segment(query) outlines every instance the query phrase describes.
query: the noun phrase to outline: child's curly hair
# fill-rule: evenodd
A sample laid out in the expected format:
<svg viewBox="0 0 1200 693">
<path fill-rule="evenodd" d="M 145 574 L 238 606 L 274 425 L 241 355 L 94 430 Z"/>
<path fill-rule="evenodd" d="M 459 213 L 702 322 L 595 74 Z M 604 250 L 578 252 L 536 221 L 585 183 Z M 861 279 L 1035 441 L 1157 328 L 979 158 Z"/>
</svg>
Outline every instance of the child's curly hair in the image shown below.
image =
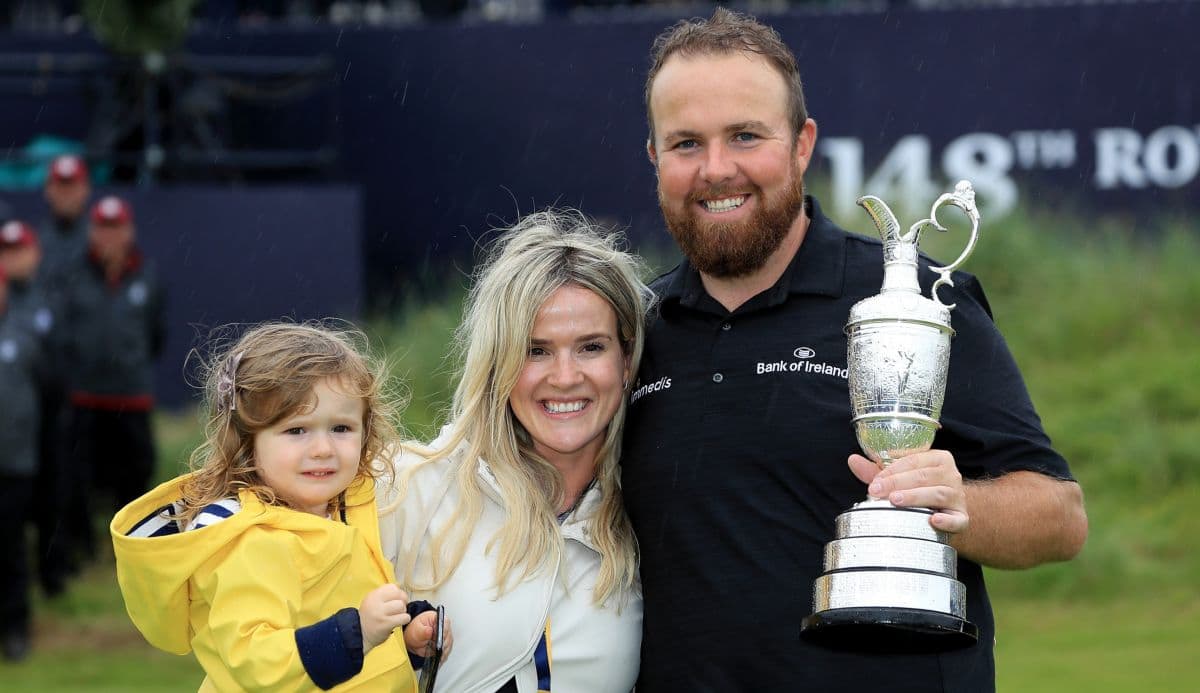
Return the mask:
<svg viewBox="0 0 1200 693">
<path fill-rule="evenodd" d="M 395 421 L 401 406 L 401 398 L 389 392 L 385 366 L 369 355 L 367 336 L 360 331 L 330 322 L 274 323 L 256 325 L 227 347 L 218 344 L 208 359 L 201 358 L 207 416 L 204 441 L 192 454 L 189 462 L 194 474 L 183 484 L 183 522 L 189 522 L 206 506 L 222 498 L 234 496 L 243 488 L 253 491 L 265 504 L 288 505 L 259 478 L 254 457 L 255 435 L 314 403 L 314 386 L 326 378 L 335 378 L 344 394 L 364 399 L 363 434 L 358 476 L 375 478 L 390 469 L 394 448 L 400 437 Z"/>
</svg>

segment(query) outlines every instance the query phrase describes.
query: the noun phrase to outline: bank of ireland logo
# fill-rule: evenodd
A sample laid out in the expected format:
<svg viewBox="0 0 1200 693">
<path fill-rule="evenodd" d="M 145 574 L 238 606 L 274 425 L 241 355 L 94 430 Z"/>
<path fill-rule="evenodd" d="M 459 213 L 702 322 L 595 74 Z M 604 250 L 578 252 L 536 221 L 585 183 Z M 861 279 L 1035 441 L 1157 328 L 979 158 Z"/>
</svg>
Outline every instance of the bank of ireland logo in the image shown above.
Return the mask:
<svg viewBox="0 0 1200 693">
<path fill-rule="evenodd" d="M 782 359 L 777 361 L 756 363 L 755 370 L 757 375 L 782 373 L 807 374 L 813 373 L 838 377 L 846 380 L 848 373 L 846 368 L 815 360 L 816 354 L 815 350 L 806 346 L 799 346 L 794 349 L 792 353 L 793 360 Z"/>
</svg>

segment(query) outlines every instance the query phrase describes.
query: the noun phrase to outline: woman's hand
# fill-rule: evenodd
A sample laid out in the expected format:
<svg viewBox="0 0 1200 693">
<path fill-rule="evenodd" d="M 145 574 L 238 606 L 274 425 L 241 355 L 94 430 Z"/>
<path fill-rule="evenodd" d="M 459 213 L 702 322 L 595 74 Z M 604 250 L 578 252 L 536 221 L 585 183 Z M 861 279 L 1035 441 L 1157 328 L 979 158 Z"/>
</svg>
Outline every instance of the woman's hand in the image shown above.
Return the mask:
<svg viewBox="0 0 1200 693">
<path fill-rule="evenodd" d="M 426 648 L 432 646 L 437 617 L 437 610 L 430 610 L 416 616 L 404 631 L 404 638 L 408 652 L 422 657 L 426 656 Z M 448 617 L 444 621 L 442 661 L 448 658 L 453 644 L 451 621 Z"/>
</svg>

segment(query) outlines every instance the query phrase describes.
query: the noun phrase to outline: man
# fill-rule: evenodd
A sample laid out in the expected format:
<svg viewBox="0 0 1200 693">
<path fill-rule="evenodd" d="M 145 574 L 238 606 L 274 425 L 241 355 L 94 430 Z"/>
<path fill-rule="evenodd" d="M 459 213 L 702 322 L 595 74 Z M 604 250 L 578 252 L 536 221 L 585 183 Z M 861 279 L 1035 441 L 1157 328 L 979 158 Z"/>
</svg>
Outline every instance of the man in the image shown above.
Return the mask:
<svg viewBox="0 0 1200 693">
<path fill-rule="evenodd" d="M 8 301 L 11 319 L 37 340 L 43 366 L 37 383 L 40 412 L 37 417 L 37 472 L 33 487 L 33 515 L 38 532 L 37 541 L 38 574 L 43 589 L 49 597 L 63 593 L 66 579 L 72 570 L 68 531 L 63 527 L 65 476 L 60 448 L 63 436 L 60 427 L 63 402 L 61 380 L 53 373 L 61 364 L 61 344 L 55 318 L 56 309 L 45 295 L 39 275 L 42 252 L 37 234 L 31 226 L 19 220 L 12 220 L 0 227 L 0 266 L 9 276 Z"/>
<path fill-rule="evenodd" d="M 51 163 L 44 187 L 43 194 L 48 206 L 49 215 L 41 226 L 41 241 L 43 248 L 44 264 L 41 270 L 41 278 L 51 293 L 56 294 L 72 279 L 82 266 L 88 248 L 86 211 L 91 192 L 90 174 L 85 161 L 77 155 L 62 155 L 55 158 Z"/>
<path fill-rule="evenodd" d="M 98 201 L 92 208 L 86 269 L 67 292 L 63 312 L 66 352 L 70 370 L 68 378 L 73 454 L 79 469 L 72 496 L 74 514 L 85 533 L 82 540 L 85 550 L 95 542 L 90 523 L 92 498 L 96 490 L 110 491 L 117 508 L 139 497 L 148 487 L 155 461 L 150 415 L 153 407 L 153 361 L 160 352 L 164 338 L 163 300 L 156 274 L 136 246 L 133 213 L 127 202 L 111 195 Z"/>
<path fill-rule="evenodd" d="M 22 317 L 40 339 L 47 339 L 53 325 L 53 313 L 40 291 L 36 280 L 42 257 L 42 253 L 37 233 L 30 225 L 22 221 L 14 219 L 0 226 L 0 267 L 4 268 L 9 279 L 9 309 Z"/>
<path fill-rule="evenodd" d="M 1052 450 L 975 278 L 960 272 L 942 300 L 956 303 L 949 384 L 934 450 L 897 460 L 883 473 L 860 455 L 850 422 L 844 326 L 852 304 L 879 291 L 883 277 L 880 241 L 846 233 L 834 225 L 803 192 L 803 177 L 816 145 L 816 123 L 807 117 L 795 59 L 774 31 L 745 16 L 720 9 L 710 19 L 681 22 L 657 38 L 646 89 L 650 136 L 647 146 L 667 227 L 687 259 L 653 285 L 660 298 L 631 405 L 623 452 L 623 494 L 641 546 L 645 615 L 639 693 L 667 691 L 989 690 L 994 687 L 993 623 L 980 565 L 1015 568 L 1074 557 L 1087 535 L 1082 496 L 1063 459 Z M 901 505 L 936 508 L 931 524 L 952 534 L 968 596 L 967 615 L 982 631 L 976 646 L 939 655 L 872 655 L 821 648 L 800 638 L 800 621 L 811 612 L 813 581 L 821 571 L 823 546 L 834 537 L 833 519 L 867 494 Z"/>
<path fill-rule="evenodd" d="M 31 604 L 28 586 L 28 555 L 24 527 L 29 515 L 37 460 L 38 377 L 42 365 L 38 340 L 26 324 L 9 310 L 7 276 L 0 264 L 0 391 L 4 393 L 0 400 L 0 455 L 0 521 L 6 529 L 0 537 L 0 554 L 5 558 L 0 570 L 0 657 L 7 661 L 21 661 L 28 656 L 30 647 Z"/>
<path fill-rule="evenodd" d="M 89 552 L 78 535 L 82 528 L 66 520 L 63 505 L 69 502 L 68 490 L 77 465 L 66 447 L 67 408 L 64 376 L 69 370 L 57 334 L 63 326 L 60 319 L 53 327 L 47 358 L 46 377 L 41 387 L 42 433 L 39 445 L 39 469 L 35 492 L 34 510 L 38 532 L 39 576 L 44 591 L 52 597 L 63 591 L 67 577 L 78 569 L 77 551 Z M 43 189 L 48 214 L 39 226 L 37 250 L 40 257 L 36 278 L 38 300 L 44 299 L 53 314 L 59 312 L 65 299 L 65 293 L 86 268 L 87 240 L 87 206 L 92 193 L 90 175 L 86 162 L 79 156 L 66 154 L 55 157 L 50 164 Z"/>
</svg>

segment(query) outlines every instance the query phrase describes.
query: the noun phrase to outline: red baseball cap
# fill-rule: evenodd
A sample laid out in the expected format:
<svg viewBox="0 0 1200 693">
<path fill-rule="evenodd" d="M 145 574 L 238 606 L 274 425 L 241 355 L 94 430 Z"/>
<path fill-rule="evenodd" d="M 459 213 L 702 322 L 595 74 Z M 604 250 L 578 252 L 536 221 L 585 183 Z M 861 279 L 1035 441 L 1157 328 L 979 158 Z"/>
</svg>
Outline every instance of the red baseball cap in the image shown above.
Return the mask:
<svg viewBox="0 0 1200 693">
<path fill-rule="evenodd" d="M 88 180 L 89 172 L 85 161 L 77 155 L 70 154 L 57 156 L 51 163 L 49 171 L 49 178 L 59 182 L 76 182 Z"/>
<path fill-rule="evenodd" d="M 131 222 L 133 218 L 132 209 L 126 201 L 116 196 L 106 196 L 95 203 L 92 208 L 90 218 L 93 223 L 104 224 L 119 224 Z"/>
<path fill-rule="evenodd" d="M 0 229 L 0 248 L 28 246 L 37 244 L 37 234 L 31 226 L 22 221 L 17 220 L 13 220 L 4 224 Z"/>
</svg>

